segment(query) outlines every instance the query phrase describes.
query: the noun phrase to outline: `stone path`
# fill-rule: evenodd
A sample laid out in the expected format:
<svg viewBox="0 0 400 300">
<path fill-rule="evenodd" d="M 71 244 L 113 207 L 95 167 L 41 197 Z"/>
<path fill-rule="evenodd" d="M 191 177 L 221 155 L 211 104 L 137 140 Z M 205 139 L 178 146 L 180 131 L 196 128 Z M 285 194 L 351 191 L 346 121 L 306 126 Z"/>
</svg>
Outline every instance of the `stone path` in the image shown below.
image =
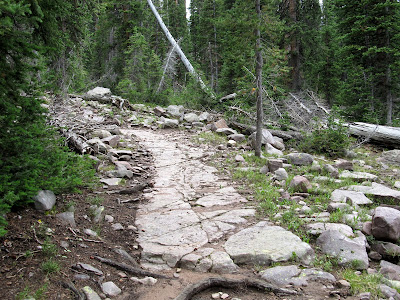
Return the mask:
<svg viewBox="0 0 400 300">
<path fill-rule="evenodd" d="M 248 220 L 255 216 L 256 212 L 236 190 L 225 181 L 217 177 L 217 169 L 203 164 L 201 159 L 205 154 L 202 150 L 188 146 L 176 134 L 170 135 L 164 133 L 144 130 L 125 130 L 124 134 L 134 134 L 142 140 L 142 144 L 153 154 L 156 172 L 154 190 L 150 193 L 145 194 L 147 201 L 141 204 L 137 212 L 136 219 L 139 235 L 137 240 L 142 250 L 141 265 L 146 268 L 156 270 L 168 270 L 177 266 L 202 272 L 213 271 L 211 272 L 230 273 L 237 272 L 239 268 L 232 259 L 241 264 L 268 264 L 272 261 L 290 260 L 294 251 L 300 259 L 306 263 L 312 260 L 314 253 L 310 246 L 288 231 L 264 221 L 255 225 Z M 290 240 L 290 245 L 284 241 Z"/>
</svg>

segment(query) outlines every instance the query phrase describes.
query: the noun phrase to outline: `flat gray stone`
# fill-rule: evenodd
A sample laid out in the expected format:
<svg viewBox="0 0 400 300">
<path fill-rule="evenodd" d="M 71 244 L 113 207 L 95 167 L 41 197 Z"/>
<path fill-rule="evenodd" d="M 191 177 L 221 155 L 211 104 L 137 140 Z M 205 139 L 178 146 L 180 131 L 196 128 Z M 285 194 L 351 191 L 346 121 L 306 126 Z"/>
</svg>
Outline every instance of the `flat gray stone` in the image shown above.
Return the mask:
<svg viewBox="0 0 400 300">
<path fill-rule="evenodd" d="M 314 158 L 313 156 L 307 153 L 291 153 L 285 156 L 288 160 L 288 162 L 294 165 L 302 166 L 305 165 L 312 165 Z"/>
<path fill-rule="evenodd" d="M 274 155 L 279 157 L 283 156 L 283 152 L 281 150 L 277 149 L 273 146 L 271 144 L 267 143 L 265 147 L 266 152 L 270 155 Z"/>
<path fill-rule="evenodd" d="M 268 269 L 261 272 L 261 278 L 268 282 L 269 282 L 278 286 L 285 286 L 291 284 L 299 286 L 306 284 L 306 280 L 298 278 L 301 272 L 301 270 L 298 266 L 294 265 L 288 266 L 279 266 Z"/>
<path fill-rule="evenodd" d="M 102 300 L 100 296 L 90 287 L 89 286 L 85 286 L 82 290 L 85 295 L 87 300 Z"/>
<path fill-rule="evenodd" d="M 167 108 L 167 112 L 170 116 L 180 118 L 184 113 L 184 107 L 181 105 L 169 105 Z"/>
<path fill-rule="evenodd" d="M 349 204 L 356 207 L 359 206 L 369 205 L 373 203 L 373 202 L 364 195 L 364 193 L 360 192 L 345 190 L 337 189 L 332 192 L 331 197 L 331 201 L 336 202 L 348 203 Z"/>
<path fill-rule="evenodd" d="M 56 218 L 60 220 L 62 224 L 66 225 L 67 226 L 71 226 L 69 227 L 75 228 L 76 226 L 74 215 L 74 212 L 64 212 L 56 215 Z"/>
<path fill-rule="evenodd" d="M 306 225 L 307 231 L 309 233 L 313 235 L 319 235 L 324 232 L 328 230 L 335 230 L 340 232 L 346 236 L 347 237 L 354 237 L 353 229 L 349 226 L 344 224 L 332 223 L 325 223 L 319 222 L 321 223 L 314 223 Z"/>
<path fill-rule="evenodd" d="M 226 252 L 218 251 L 214 251 L 210 256 L 210 257 L 212 261 L 212 266 L 211 271 L 217 273 L 223 273 L 221 274 L 228 273 L 234 273 L 238 272 L 239 268 L 233 261 L 230 257 Z"/>
<path fill-rule="evenodd" d="M 277 169 L 274 173 L 274 177 L 275 175 L 276 180 L 280 181 L 282 180 L 286 180 L 288 178 L 288 174 L 286 170 L 284 168 L 281 168 Z"/>
<path fill-rule="evenodd" d="M 107 179 L 101 179 L 100 182 L 104 183 L 109 186 L 117 186 L 122 182 L 122 178 L 111 178 Z"/>
<path fill-rule="evenodd" d="M 195 122 L 199 122 L 199 118 L 197 114 L 193 113 L 188 113 L 184 115 L 183 119 L 187 122 L 191 123 Z"/>
<path fill-rule="evenodd" d="M 108 281 L 101 284 L 101 287 L 104 294 L 111 297 L 114 297 L 118 295 L 122 292 L 120 288 L 113 282 L 112 281 Z"/>
<path fill-rule="evenodd" d="M 376 175 L 364 172 L 353 172 L 346 170 L 344 170 L 339 176 L 340 179 L 352 179 L 358 182 L 369 181 L 374 181 L 378 179 L 378 175 L 377 177 Z"/>
<path fill-rule="evenodd" d="M 382 162 L 395 165 L 400 166 L 400 150 L 396 149 L 394 150 L 386 151 L 381 154 L 380 161 L 382 161 Z"/>
<path fill-rule="evenodd" d="M 361 192 L 365 194 L 365 195 L 369 195 L 378 199 L 387 200 L 400 200 L 400 191 L 394 190 L 388 187 L 381 184 L 375 183 L 377 182 L 372 182 L 371 186 L 356 185 L 352 186 L 349 187 L 350 190 Z"/>
<path fill-rule="evenodd" d="M 228 205 L 241 202 L 244 203 L 248 201 L 240 195 L 236 191 L 233 187 L 225 187 L 210 195 L 205 196 L 201 198 L 196 201 L 196 204 L 204 207 L 221 206 Z"/>
<path fill-rule="evenodd" d="M 384 277 L 389 279 L 392 280 L 400 281 L 400 266 L 389 262 L 387 261 L 382 260 L 380 263 L 380 271 L 379 271 Z"/>
<path fill-rule="evenodd" d="M 230 135 L 237 134 L 237 131 L 233 129 L 229 128 L 220 128 L 215 131 L 215 132 L 220 134 L 228 136 Z"/>
<path fill-rule="evenodd" d="M 104 273 L 100 270 L 88 264 L 82 263 L 77 263 L 77 267 L 89 272 L 93 273 L 99 276 L 102 276 L 103 274 Z"/>
<path fill-rule="evenodd" d="M 225 250 L 237 264 L 249 264 L 268 265 L 273 262 L 282 262 L 287 261 L 293 258 L 294 253 L 299 260 L 305 264 L 311 263 L 314 257 L 314 252 L 310 245 L 301 241 L 299 237 L 279 226 L 270 226 L 265 222 L 261 222 L 253 226 L 242 230 L 230 237 L 224 245 Z"/>
<path fill-rule="evenodd" d="M 245 135 L 236 133 L 237 134 L 232 134 L 228 136 L 228 139 L 236 141 L 238 143 L 245 141 L 246 138 Z"/>
<path fill-rule="evenodd" d="M 339 265 L 350 265 L 354 264 L 357 269 L 363 270 L 367 269 L 369 265 L 368 256 L 366 251 L 366 247 L 365 242 L 358 238 L 351 239 L 347 237 L 339 231 L 328 230 L 322 233 L 317 240 L 317 244 L 321 249 L 323 253 L 331 255 L 338 258 L 339 262 Z"/>
<path fill-rule="evenodd" d="M 36 210 L 43 211 L 47 211 L 52 209 L 56 202 L 56 197 L 54 193 L 52 191 L 48 190 L 42 190 L 37 193 L 37 195 L 33 197 L 35 208 Z"/>
<path fill-rule="evenodd" d="M 372 220 L 372 233 L 375 238 L 379 240 L 388 240 L 394 242 L 398 242 L 400 235 L 400 211 L 393 208 L 387 207 L 377 207 L 374 212 Z"/>
</svg>

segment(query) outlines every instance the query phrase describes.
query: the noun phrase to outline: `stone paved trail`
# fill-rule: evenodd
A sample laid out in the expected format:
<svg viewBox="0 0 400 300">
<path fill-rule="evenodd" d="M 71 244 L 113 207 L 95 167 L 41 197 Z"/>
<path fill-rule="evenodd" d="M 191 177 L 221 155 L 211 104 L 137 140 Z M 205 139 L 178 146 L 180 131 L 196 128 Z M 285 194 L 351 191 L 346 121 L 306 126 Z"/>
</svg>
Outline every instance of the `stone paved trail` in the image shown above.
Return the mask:
<svg viewBox="0 0 400 300">
<path fill-rule="evenodd" d="M 156 270 L 167 270 L 177 267 L 203 272 L 235 273 L 240 269 L 233 261 L 243 264 L 267 264 L 273 261 L 288 261 L 294 252 L 305 263 L 310 261 L 314 254 L 310 246 L 288 231 L 264 221 L 254 225 L 256 209 L 228 183 L 218 177 L 216 168 L 205 165 L 200 159 L 206 154 L 199 148 L 192 148 L 179 135 L 145 130 L 125 130 L 124 134 L 132 134 L 140 138 L 143 144 L 153 155 L 156 172 L 154 190 L 150 193 L 144 194 L 147 200 L 141 204 L 137 212 L 136 219 L 139 235 L 137 240 L 142 250 L 141 257 L 141 265 L 146 268 Z"/>
</svg>

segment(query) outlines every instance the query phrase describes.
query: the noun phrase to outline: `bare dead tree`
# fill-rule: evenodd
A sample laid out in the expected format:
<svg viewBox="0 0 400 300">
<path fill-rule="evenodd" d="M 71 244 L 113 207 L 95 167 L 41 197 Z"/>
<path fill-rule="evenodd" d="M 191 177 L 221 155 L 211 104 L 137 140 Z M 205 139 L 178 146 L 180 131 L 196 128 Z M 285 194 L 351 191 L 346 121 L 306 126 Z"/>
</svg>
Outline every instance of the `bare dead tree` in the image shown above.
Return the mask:
<svg viewBox="0 0 400 300">
<path fill-rule="evenodd" d="M 261 13 L 260 0 L 256 0 L 256 10 L 258 19 L 258 23 L 256 33 L 257 37 L 256 46 L 256 76 L 257 90 L 256 94 L 257 102 L 257 109 L 256 136 L 255 155 L 260 158 L 261 155 L 262 133 L 263 114 L 262 103 L 262 96 L 263 92 L 262 85 L 262 70 L 263 62 L 261 44 L 260 22 L 261 18 Z"/>
</svg>

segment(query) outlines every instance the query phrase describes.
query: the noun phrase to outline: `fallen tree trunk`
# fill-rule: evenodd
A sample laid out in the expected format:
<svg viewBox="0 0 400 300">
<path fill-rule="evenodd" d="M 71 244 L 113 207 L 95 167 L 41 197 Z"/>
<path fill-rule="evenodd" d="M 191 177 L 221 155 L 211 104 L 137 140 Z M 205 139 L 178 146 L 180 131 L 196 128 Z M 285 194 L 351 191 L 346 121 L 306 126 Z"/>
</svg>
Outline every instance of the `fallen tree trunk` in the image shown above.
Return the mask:
<svg viewBox="0 0 400 300">
<path fill-rule="evenodd" d="M 183 290 L 181 294 L 173 300 L 190 300 L 195 295 L 207 289 L 214 287 L 222 287 L 231 289 L 244 288 L 252 288 L 260 290 L 264 292 L 268 291 L 276 294 L 287 295 L 295 295 L 298 293 L 295 291 L 278 287 L 263 281 L 257 279 L 253 279 L 245 278 L 241 280 L 225 278 L 223 277 L 209 277 L 187 287 Z"/>
<path fill-rule="evenodd" d="M 400 128 L 371 124 L 359 122 L 355 122 L 353 123 L 343 123 L 344 126 L 348 127 L 351 135 L 362 137 L 366 138 L 368 141 L 380 143 L 387 145 L 394 146 L 400 146 Z"/>
<path fill-rule="evenodd" d="M 300 140 L 302 137 L 301 133 L 294 131 L 290 131 L 274 130 L 268 129 L 269 132 L 274 136 L 280 137 L 281 138 L 286 141 L 292 139 Z M 228 123 L 232 128 L 240 130 L 242 132 L 247 135 L 251 135 L 252 133 L 256 131 L 256 127 L 248 125 L 233 121 L 232 121 Z"/>
<path fill-rule="evenodd" d="M 88 145 L 84 139 L 80 137 L 76 134 L 71 131 L 69 131 L 60 127 L 59 129 L 63 137 L 64 136 L 65 137 L 68 144 L 70 148 L 76 151 L 81 154 L 91 154 L 94 150 Z"/>
</svg>

